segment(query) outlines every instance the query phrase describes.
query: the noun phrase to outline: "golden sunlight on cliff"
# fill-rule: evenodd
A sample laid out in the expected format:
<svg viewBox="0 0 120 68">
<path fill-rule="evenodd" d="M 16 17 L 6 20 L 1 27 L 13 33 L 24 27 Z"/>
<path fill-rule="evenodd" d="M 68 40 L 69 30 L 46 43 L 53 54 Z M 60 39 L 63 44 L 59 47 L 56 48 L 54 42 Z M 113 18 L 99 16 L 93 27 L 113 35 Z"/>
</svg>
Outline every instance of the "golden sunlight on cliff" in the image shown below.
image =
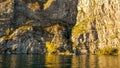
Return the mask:
<svg viewBox="0 0 120 68">
<path fill-rule="evenodd" d="M 11 3 L 8 1 L 3 1 L 5 2 L 0 2 L 0 5 L 5 5 Z"/>
<path fill-rule="evenodd" d="M 39 6 L 38 2 L 34 2 L 36 3 L 28 3 L 28 8 L 32 9 L 34 11 L 39 10 L 40 6 Z"/>
</svg>

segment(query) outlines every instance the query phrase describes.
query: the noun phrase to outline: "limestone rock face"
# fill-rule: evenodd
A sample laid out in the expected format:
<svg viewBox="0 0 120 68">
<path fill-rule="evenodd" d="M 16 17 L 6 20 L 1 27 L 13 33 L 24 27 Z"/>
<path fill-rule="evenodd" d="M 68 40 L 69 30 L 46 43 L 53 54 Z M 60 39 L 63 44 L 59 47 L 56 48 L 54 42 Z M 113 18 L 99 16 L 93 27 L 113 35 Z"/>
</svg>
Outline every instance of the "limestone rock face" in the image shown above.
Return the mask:
<svg viewBox="0 0 120 68">
<path fill-rule="evenodd" d="M 14 9 L 13 4 L 13 0 L 0 0 L 0 38 L 2 35 L 6 35 L 6 30 L 9 30 L 11 26 L 11 23 L 10 23 L 13 17 L 13 7 Z"/>
<path fill-rule="evenodd" d="M 77 8 L 78 8 L 77 20 L 76 24 L 73 28 L 72 32 L 72 36 L 71 38 L 73 43 L 74 49 L 77 49 L 81 51 L 82 50 L 86 51 L 88 53 L 93 53 L 93 54 L 97 52 L 95 51 L 102 49 L 106 47 L 110 47 L 119 49 L 120 43 L 120 27 L 119 29 L 120 23 L 120 0 L 78 0 L 78 4 Z"/>
<path fill-rule="evenodd" d="M 48 52 L 48 53 L 65 52 L 73 52 L 77 54 L 85 54 L 90 53 L 95 54 L 100 50 L 104 49 L 105 48 L 115 48 L 115 50 L 110 49 L 112 50 L 110 51 L 115 52 L 120 48 L 119 46 L 120 42 L 120 27 L 119 29 L 120 23 L 120 1 L 118 0 L 0 0 L 0 53 L 40 53 L 42 54 Z"/>
<path fill-rule="evenodd" d="M 8 36 L 4 36 L 1 38 L 0 39 L 2 49 L 6 52 L 10 51 L 12 53 L 40 53 L 42 54 L 47 52 L 46 49 L 46 42 L 51 42 L 49 43 L 57 44 L 57 47 L 59 47 L 66 44 L 65 40 L 63 37 L 64 28 L 62 26 L 56 25 L 52 25 L 54 26 L 47 27 L 40 29 L 39 27 L 27 26 L 22 26 L 16 29 L 12 34 Z M 65 44 L 63 44 L 64 42 Z"/>
<path fill-rule="evenodd" d="M 31 24 L 35 26 L 43 26 L 49 24 L 49 25 L 53 23 L 44 22 L 46 21 L 57 20 L 61 20 L 67 22 L 64 24 L 70 24 L 74 25 L 76 23 L 77 7 L 76 8 L 77 4 L 77 0 L 73 1 L 69 0 L 26 0 L 28 1 L 24 0 L 15 0 L 14 11 L 15 15 L 14 16 L 14 20 L 16 27 L 17 27 L 24 24 Z"/>
<path fill-rule="evenodd" d="M 3 9 L 1 10 L 0 11 L 0 48 L 0 53 L 39 53 L 43 54 L 44 53 L 49 52 L 48 49 L 52 49 L 48 46 L 52 44 L 53 48 L 55 44 L 55 46 L 57 51 L 52 51 L 55 52 L 60 52 L 71 51 L 72 53 L 72 47 L 70 38 L 71 34 L 71 30 L 75 23 L 76 23 L 77 9 L 77 0 L 71 1 L 73 0 L 4 0 L 0 1 L 0 9 Z M 47 43 L 45 42 L 49 42 L 49 44 Z M 4 18 L 6 19 L 3 19 Z"/>
</svg>

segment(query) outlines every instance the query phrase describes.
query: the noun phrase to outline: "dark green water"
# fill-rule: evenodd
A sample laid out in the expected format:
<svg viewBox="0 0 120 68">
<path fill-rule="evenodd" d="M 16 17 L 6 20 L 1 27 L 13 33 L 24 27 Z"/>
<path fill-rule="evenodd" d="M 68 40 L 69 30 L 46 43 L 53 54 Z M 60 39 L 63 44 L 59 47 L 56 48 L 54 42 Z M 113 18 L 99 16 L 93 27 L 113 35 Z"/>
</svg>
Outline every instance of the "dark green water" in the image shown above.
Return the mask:
<svg viewBox="0 0 120 68">
<path fill-rule="evenodd" d="M 120 56 L 102 56 L 88 55 L 72 56 L 56 55 L 38 55 L 36 54 L 32 55 L 28 55 L 22 54 L 24 55 L 0 55 L 0 68 L 120 68 Z"/>
</svg>

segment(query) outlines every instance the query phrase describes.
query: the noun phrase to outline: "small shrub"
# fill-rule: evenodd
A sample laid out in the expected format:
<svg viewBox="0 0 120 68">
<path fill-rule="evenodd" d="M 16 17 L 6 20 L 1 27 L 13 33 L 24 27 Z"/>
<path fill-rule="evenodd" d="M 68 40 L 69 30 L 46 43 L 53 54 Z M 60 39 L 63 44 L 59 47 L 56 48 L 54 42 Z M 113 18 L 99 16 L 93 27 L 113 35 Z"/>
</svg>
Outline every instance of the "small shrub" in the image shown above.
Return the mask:
<svg viewBox="0 0 120 68">
<path fill-rule="evenodd" d="M 93 22 L 97 15 L 94 15 L 81 21 L 76 24 L 72 29 L 72 36 L 73 38 L 77 38 L 82 34 L 88 33 L 90 31 L 88 27 L 88 25 L 92 22 Z"/>
<path fill-rule="evenodd" d="M 10 29 L 9 27 L 5 32 L 6 32 L 6 35 L 10 35 L 11 30 Z"/>
<path fill-rule="evenodd" d="M 50 53 L 56 53 L 57 51 L 57 45 L 52 43 L 48 41 L 46 43 L 47 51 Z"/>
</svg>

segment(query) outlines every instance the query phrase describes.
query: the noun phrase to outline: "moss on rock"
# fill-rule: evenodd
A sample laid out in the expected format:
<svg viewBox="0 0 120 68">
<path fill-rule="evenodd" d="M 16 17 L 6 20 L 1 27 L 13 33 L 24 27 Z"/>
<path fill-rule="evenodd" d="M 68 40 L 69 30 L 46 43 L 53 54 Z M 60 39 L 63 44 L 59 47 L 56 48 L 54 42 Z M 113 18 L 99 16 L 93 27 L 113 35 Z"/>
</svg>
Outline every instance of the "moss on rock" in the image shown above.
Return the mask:
<svg viewBox="0 0 120 68">
<path fill-rule="evenodd" d="M 118 55 L 119 54 L 119 50 L 116 48 L 109 47 L 105 47 L 105 48 L 98 50 L 97 54 L 100 55 Z"/>
</svg>

